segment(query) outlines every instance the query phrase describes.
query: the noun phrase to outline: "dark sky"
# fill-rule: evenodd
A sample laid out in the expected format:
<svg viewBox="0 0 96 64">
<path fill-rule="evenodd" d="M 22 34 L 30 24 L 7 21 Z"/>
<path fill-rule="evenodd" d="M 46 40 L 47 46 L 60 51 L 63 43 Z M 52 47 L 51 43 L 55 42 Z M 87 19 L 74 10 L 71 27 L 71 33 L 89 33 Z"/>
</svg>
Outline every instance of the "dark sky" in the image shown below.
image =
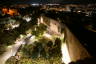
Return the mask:
<svg viewBox="0 0 96 64">
<path fill-rule="evenodd" d="M 95 3 L 96 1 L 96 0 L 21 0 L 24 1 L 30 3 L 35 3 L 33 2 L 38 3 Z M 20 0 L 19 0 L 19 1 L 20 1 Z"/>
<path fill-rule="evenodd" d="M 42 4 L 51 3 L 58 3 L 62 4 L 67 3 L 96 3 L 96 0 L 0 0 L 0 4 L 3 4 L 10 3 L 8 4 L 13 3 L 44 3 Z"/>
</svg>

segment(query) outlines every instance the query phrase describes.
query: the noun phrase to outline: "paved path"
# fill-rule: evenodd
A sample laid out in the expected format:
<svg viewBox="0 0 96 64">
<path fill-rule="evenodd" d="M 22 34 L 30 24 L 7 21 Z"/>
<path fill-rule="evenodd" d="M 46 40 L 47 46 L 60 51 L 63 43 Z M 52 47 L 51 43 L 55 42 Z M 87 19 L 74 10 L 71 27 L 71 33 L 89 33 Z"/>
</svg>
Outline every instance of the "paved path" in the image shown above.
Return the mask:
<svg viewBox="0 0 96 64">
<path fill-rule="evenodd" d="M 21 45 L 21 43 L 16 43 L 16 44 L 9 46 L 8 46 L 7 50 L 4 54 L 0 56 L 0 64 L 5 64 L 5 63 L 11 56 L 15 56 L 16 53 Z"/>
</svg>

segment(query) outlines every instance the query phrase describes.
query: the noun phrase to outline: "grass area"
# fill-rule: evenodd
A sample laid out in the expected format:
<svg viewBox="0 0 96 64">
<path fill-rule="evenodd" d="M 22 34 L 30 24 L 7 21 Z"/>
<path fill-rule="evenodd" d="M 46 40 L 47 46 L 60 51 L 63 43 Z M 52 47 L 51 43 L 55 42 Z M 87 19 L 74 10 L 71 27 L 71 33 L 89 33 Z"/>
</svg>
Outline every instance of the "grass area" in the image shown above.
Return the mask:
<svg viewBox="0 0 96 64">
<path fill-rule="evenodd" d="M 46 39 L 44 43 L 44 38 L 42 41 L 36 42 L 35 42 L 33 46 L 33 44 L 21 46 L 17 53 L 16 52 L 16 56 L 10 58 L 6 63 L 7 64 L 61 64 L 61 55 L 60 42 L 61 42 L 59 38 L 58 37 L 54 43 L 55 43 L 54 46 L 52 41 L 48 41 L 48 43 Z M 20 59 L 16 60 L 16 57 Z M 44 46 L 42 45 L 45 44 Z"/>
<path fill-rule="evenodd" d="M 19 60 L 18 61 L 14 58 L 16 57 L 12 57 L 5 63 L 8 64 L 61 64 L 61 59 L 58 55 L 58 57 L 50 58 L 51 59 L 46 59 L 41 57 L 41 58 L 32 59 L 32 58 L 23 57 Z"/>
</svg>

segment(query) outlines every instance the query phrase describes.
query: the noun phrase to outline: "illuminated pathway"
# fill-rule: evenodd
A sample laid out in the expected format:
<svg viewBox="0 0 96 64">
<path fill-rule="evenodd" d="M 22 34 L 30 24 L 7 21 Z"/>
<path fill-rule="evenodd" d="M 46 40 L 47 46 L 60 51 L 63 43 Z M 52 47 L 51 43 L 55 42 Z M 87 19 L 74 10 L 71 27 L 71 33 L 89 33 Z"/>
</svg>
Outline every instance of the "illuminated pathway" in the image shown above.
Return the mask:
<svg viewBox="0 0 96 64">
<path fill-rule="evenodd" d="M 13 44 L 15 45 L 8 46 L 7 50 L 4 54 L 0 56 L 0 64 L 5 64 L 5 63 L 11 56 L 15 56 L 16 53 L 21 45 L 21 43 L 19 44 Z"/>
<path fill-rule="evenodd" d="M 7 50 L 4 54 L 0 56 L 0 64 L 5 64 L 5 63 L 11 56 L 15 56 L 17 52 L 21 45 L 27 43 L 25 40 L 24 38 L 19 40 L 18 39 L 14 42 L 16 43 L 7 47 Z M 36 37 L 32 36 L 28 36 L 27 38 L 32 39 L 35 41 L 34 38 Z M 32 43 L 28 42 L 29 44 L 33 43 L 31 42 Z M 31 38 L 29 38 L 29 37 L 30 37 Z"/>
</svg>

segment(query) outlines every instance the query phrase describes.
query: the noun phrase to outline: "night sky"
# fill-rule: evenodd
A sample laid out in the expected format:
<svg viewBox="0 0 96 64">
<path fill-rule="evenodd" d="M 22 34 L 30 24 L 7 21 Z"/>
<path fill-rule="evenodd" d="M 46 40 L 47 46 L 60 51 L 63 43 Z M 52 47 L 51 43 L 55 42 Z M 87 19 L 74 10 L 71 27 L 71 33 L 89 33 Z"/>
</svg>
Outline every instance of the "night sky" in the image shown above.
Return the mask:
<svg viewBox="0 0 96 64">
<path fill-rule="evenodd" d="M 29 3 L 27 4 L 36 3 L 40 3 L 44 4 L 49 3 L 56 3 L 60 4 L 71 3 L 96 3 L 96 0 L 0 0 L 0 4 L 6 4 L 7 3 L 8 4 L 13 3 L 17 4 L 18 3 Z"/>
<path fill-rule="evenodd" d="M 35 3 L 33 2 L 42 3 L 95 3 L 96 1 L 96 0 L 26 0 L 26 2 Z"/>
</svg>

